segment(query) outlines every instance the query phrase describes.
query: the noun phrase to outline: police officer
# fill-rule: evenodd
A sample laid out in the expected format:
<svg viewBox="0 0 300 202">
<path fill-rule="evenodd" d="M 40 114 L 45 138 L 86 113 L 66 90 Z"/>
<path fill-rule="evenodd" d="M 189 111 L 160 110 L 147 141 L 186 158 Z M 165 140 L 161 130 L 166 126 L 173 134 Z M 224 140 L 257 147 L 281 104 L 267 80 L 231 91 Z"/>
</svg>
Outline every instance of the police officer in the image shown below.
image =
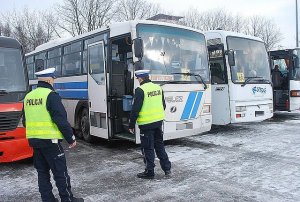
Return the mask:
<svg viewBox="0 0 300 202">
<path fill-rule="evenodd" d="M 135 123 L 139 126 L 142 151 L 144 158 L 144 162 L 146 167 L 144 172 L 138 173 L 137 176 L 139 178 L 150 179 L 154 179 L 154 171 L 155 163 L 154 165 L 155 153 L 159 159 L 161 167 L 165 173 L 166 176 L 170 176 L 171 172 L 171 163 L 165 150 L 163 141 L 162 122 L 165 116 L 164 114 L 165 104 L 163 92 L 160 86 L 151 82 L 149 78 L 149 70 L 139 70 L 134 72 L 140 84 L 140 87 L 136 88 L 134 101 L 130 117 L 129 130 L 132 133 L 134 133 Z"/>
<path fill-rule="evenodd" d="M 70 178 L 67 171 L 66 160 L 63 148 L 60 144 L 64 137 L 69 144 L 69 148 L 72 148 L 76 146 L 76 141 L 71 127 L 67 120 L 66 112 L 62 104 L 60 96 L 54 91 L 53 86 L 55 75 L 55 68 L 49 68 L 34 74 L 38 77 L 38 84 L 36 89 L 27 94 L 24 100 L 24 121 L 26 128 L 26 136 L 28 139 L 30 146 L 33 147 L 34 153 L 34 166 L 38 173 L 38 180 L 39 190 L 43 202 L 48 202 L 59 201 L 54 196 L 52 192 L 52 186 L 50 180 L 50 170 L 52 171 L 59 193 L 62 202 L 66 202 L 85 201 L 81 198 L 75 198 L 72 193 L 71 189 Z"/>
</svg>

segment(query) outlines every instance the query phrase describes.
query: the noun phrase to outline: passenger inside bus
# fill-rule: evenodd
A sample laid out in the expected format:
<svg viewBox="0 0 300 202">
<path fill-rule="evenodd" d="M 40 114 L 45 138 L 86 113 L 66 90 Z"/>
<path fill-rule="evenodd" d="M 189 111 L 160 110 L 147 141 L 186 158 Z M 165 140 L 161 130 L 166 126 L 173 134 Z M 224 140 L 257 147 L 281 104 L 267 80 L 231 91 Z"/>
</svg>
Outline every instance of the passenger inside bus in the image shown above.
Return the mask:
<svg viewBox="0 0 300 202">
<path fill-rule="evenodd" d="M 281 87 L 284 81 L 283 74 L 280 72 L 279 67 L 278 65 L 275 65 L 273 70 L 272 71 L 272 81 L 274 89 L 282 88 Z"/>
</svg>

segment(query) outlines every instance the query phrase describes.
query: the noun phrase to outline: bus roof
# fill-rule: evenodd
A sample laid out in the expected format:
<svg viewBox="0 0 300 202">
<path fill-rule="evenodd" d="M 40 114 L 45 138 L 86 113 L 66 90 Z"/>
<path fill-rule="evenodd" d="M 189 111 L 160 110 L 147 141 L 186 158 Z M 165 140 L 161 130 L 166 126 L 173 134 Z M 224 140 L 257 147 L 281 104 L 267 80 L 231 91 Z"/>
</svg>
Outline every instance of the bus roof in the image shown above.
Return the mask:
<svg viewBox="0 0 300 202">
<path fill-rule="evenodd" d="M 10 48 L 21 49 L 22 46 L 21 45 L 17 40 L 10 37 L 0 36 L 0 47 Z"/>
<path fill-rule="evenodd" d="M 188 27 L 180 25 L 169 23 L 156 21 L 146 20 L 139 20 L 135 21 L 131 21 L 119 22 L 113 23 L 108 26 L 96 29 L 92 31 L 73 37 L 64 38 L 56 40 L 52 40 L 48 42 L 37 47 L 36 48 L 35 50 L 31 52 L 26 54 L 26 56 L 32 55 L 32 54 L 46 50 L 65 44 L 67 44 L 74 41 L 85 38 L 85 37 L 99 33 L 110 29 L 110 37 L 114 37 L 119 35 L 122 34 L 130 32 L 132 28 L 141 23 L 142 24 L 146 24 L 161 25 L 180 28 L 201 33 L 203 33 L 199 30 L 198 30 Z"/>
<path fill-rule="evenodd" d="M 246 38 L 258 41 L 263 42 L 263 40 L 261 38 L 249 35 L 248 35 L 241 33 L 229 31 L 221 30 L 212 30 L 204 32 L 206 36 L 207 35 L 211 33 L 217 33 L 226 38 L 228 36 L 238 37 L 242 38 Z"/>
</svg>

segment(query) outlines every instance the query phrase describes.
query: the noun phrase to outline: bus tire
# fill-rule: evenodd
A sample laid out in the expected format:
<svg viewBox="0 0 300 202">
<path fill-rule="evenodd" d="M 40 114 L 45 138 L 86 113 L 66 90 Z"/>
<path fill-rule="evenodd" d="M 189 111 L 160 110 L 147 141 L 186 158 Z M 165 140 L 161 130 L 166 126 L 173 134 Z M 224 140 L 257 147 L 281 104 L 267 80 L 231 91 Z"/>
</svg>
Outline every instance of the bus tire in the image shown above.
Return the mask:
<svg viewBox="0 0 300 202">
<path fill-rule="evenodd" d="M 92 136 L 90 134 L 89 116 L 88 110 L 87 108 L 84 108 L 81 113 L 79 123 L 79 138 L 80 136 L 87 142 L 91 142 L 92 140 Z"/>
</svg>

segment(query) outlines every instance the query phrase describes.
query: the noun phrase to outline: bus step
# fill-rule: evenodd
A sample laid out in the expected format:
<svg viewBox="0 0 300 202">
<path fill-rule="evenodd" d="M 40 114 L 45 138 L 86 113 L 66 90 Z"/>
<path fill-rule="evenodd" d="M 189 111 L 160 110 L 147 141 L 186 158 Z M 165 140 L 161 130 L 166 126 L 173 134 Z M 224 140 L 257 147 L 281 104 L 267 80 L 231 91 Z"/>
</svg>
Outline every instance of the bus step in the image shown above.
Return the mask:
<svg viewBox="0 0 300 202">
<path fill-rule="evenodd" d="M 120 134 L 115 134 L 115 138 L 116 137 L 120 139 L 126 139 L 124 140 L 134 141 L 135 143 L 135 135 L 130 133 L 118 133 Z"/>
</svg>

